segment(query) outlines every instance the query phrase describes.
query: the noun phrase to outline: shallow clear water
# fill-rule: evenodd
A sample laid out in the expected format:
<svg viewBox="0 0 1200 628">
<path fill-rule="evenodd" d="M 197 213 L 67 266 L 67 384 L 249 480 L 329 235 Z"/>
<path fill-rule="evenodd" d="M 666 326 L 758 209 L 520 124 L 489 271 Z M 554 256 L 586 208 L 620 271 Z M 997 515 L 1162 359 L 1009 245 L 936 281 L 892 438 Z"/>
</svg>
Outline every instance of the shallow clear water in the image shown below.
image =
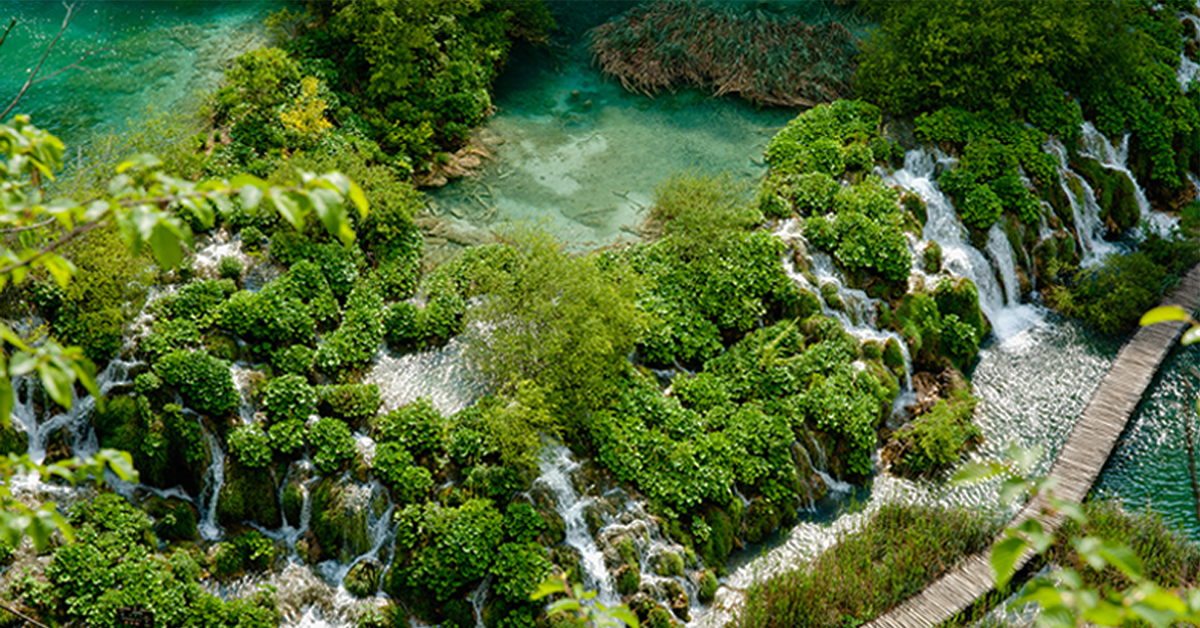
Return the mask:
<svg viewBox="0 0 1200 628">
<path fill-rule="evenodd" d="M 583 43 L 552 55 L 544 50 L 517 48 L 496 87 L 496 115 L 485 124 L 482 135 L 495 154 L 478 175 L 429 192 L 429 207 L 436 214 L 490 227 L 514 220 L 540 223 L 576 248 L 590 248 L 637 237 L 633 230 L 644 218 L 657 186 L 675 172 L 693 171 L 713 175 L 727 171 L 738 182 L 751 187 L 766 170 L 761 155 L 771 137 L 798 113 L 794 110 L 757 108 L 734 98 L 713 98 L 693 88 L 651 97 L 628 93 L 616 81 L 604 78 L 591 64 Z"/>
<path fill-rule="evenodd" d="M 1188 468 L 1184 421 L 1192 421 L 1196 440 L 1200 440 L 1200 424 L 1194 411 L 1200 380 L 1190 369 L 1200 368 L 1200 355 L 1195 348 L 1177 347 L 1168 358 L 1117 444 L 1094 489 L 1094 496 L 1119 496 L 1127 510 L 1138 511 L 1148 508 L 1163 515 L 1169 525 L 1184 532 L 1193 540 L 1200 541 L 1200 531 Z"/>
<path fill-rule="evenodd" d="M 232 2 L 103 0 L 79 4 L 79 10 L 37 76 L 44 77 L 77 61 L 81 55 L 94 47 L 94 52 L 76 68 L 32 86 L 12 113 L 30 113 L 34 123 L 56 134 L 73 150 L 107 134 L 124 130 L 127 121 L 136 123 L 148 107 L 163 111 L 177 111 L 196 107 L 196 93 L 215 89 L 226 64 L 242 52 L 265 43 L 262 22 L 269 9 L 280 5 L 262 0 Z M 0 12 L 1 29 L 14 17 L 18 20 L 0 51 L 0 111 L 4 110 L 19 91 L 47 45 L 57 33 L 66 13 L 62 3 L 23 0 L 6 2 Z"/>
</svg>

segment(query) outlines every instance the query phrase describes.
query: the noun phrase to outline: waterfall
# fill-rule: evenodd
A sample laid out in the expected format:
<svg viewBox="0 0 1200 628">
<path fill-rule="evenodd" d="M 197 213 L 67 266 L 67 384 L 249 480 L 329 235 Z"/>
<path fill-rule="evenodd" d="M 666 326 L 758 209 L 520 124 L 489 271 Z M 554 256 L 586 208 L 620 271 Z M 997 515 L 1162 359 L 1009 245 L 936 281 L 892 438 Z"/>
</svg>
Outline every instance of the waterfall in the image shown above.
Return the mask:
<svg viewBox="0 0 1200 628">
<path fill-rule="evenodd" d="M 489 592 L 492 575 L 488 574 L 472 592 L 469 597 L 469 601 L 472 607 L 473 613 L 476 619 L 476 628 L 486 628 L 483 619 L 484 606 Z"/>
<path fill-rule="evenodd" d="M 1177 76 L 1180 86 L 1186 91 L 1190 83 L 1200 77 L 1200 65 L 1188 58 L 1185 53 L 1181 52 L 1179 66 Z M 1178 16 L 1183 25 L 1185 30 L 1189 28 L 1192 30 L 1192 36 L 1200 40 L 1200 18 L 1189 13 L 1179 12 Z"/>
<path fill-rule="evenodd" d="M 804 274 L 798 271 L 790 255 L 785 254 L 782 261 L 785 272 L 798 286 L 814 294 L 822 305 L 822 313 L 837 320 L 845 330 L 860 341 L 873 340 L 882 344 L 893 338 L 899 345 L 904 358 L 905 374 L 901 389 L 901 396 L 912 390 L 911 380 L 912 366 L 907 344 L 898 333 L 876 329 L 877 300 L 870 297 L 863 291 L 846 287 L 842 277 L 834 268 L 832 260 L 827 254 L 815 253 L 810 255 L 814 275 L 820 285 L 813 285 Z M 787 219 L 774 234 L 786 242 L 793 240 L 804 241 L 799 231 L 799 223 L 794 219 Z M 828 304 L 820 288 L 825 284 L 835 285 L 842 307 L 836 308 Z"/>
<path fill-rule="evenodd" d="M 1020 298 L 1020 287 L 1016 276 L 1014 254 L 1010 242 L 998 223 L 994 223 L 989 230 L 986 251 L 999 270 L 1007 303 L 1017 303 Z"/>
<path fill-rule="evenodd" d="M 809 462 L 814 471 L 823 480 L 830 491 L 839 493 L 848 494 L 854 491 L 854 486 L 846 482 L 834 478 L 828 471 L 828 466 L 827 457 L 819 441 L 809 433 L 809 441 L 815 453 L 820 464 L 814 465 L 809 457 Z M 808 447 L 800 448 L 805 451 L 808 457 Z"/>
<path fill-rule="evenodd" d="M 923 233 L 924 240 L 936 241 L 943 251 L 943 267 L 952 274 L 971 279 L 977 287 L 980 308 L 993 326 L 993 332 L 1001 342 L 1042 322 L 1042 314 L 1035 308 L 1009 299 L 994 270 L 985 255 L 971 245 L 965 238 L 966 229 L 960 221 L 950 200 L 943 195 L 933 178 L 935 168 L 940 163 L 948 167 L 954 161 L 939 152 L 932 153 L 919 149 L 907 152 L 904 167 L 891 175 L 892 182 L 919 195 L 927 205 L 927 219 Z M 1013 272 L 1011 247 L 1007 253 L 1007 261 L 996 260 L 1002 274 Z"/>
<path fill-rule="evenodd" d="M 1047 152 L 1056 156 L 1059 163 L 1060 184 L 1071 205 L 1077 238 L 1083 252 L 1081 264 L 1085 266 L 1094 265 L 1117 249 L 1114 245 L 1104 240 L 1102 234 L 1106 231 L 1099 217 L 1100 209 L 1093 189 L 1085 179 L 1069 168 L 1067 148 L 1057 138 L 1053 138 L 1043 147 Z M 1078 183 L 1083 194 L 1077 195 L 1069 184 L 1072 180 Z"/>
<path fill-rule="evenodd" d="M 1097 160 L 1105 167 L 1122 173 L 1129 178 L 1133 185 L 1136 202 L 1139 208 L 1142 221 L 1159 233 L 1165 235 L 1170 233 L 1177 223 L 1176 219 L 1165 213 L 1152 210 L 1144 190 L 1127 166 L 1130 134 L 1126 132 L 1119 147 L 1114 146 L 1091 122 L 1084 122 L 1081 128 L 1081 154 Z"/>
<path fill-rule="evenodd" d="M 224 482 L 224 470 L 225 454 L 215 436 L 205 429 L 203 433 L 212 461 L 204 476 L 205 483 L 199 499 L 201 519 L 197 527 L 201 538 L 210 541 L 218 541 L 224 533 L 217 521 L 217 505 L 220 492 Z"/>
<path fill-rule="evenodd" d="M 618 602 L 603 556 L 589 532 L 584 516 L 584 510 L 591 500 L 577 496 L 568 475 L 580 465 L 570 458 L 570 449 L 560 444 L 547 444 L 543 452 L 540 467 L 542 474 L 535 482 L 547 487 L 554 495 L 556 508 L 566 527 L 566 543 L 580 552 L 584 589 L 599 591 L 598 599 L 601 603 L 610 605 Z"/>
</svg>

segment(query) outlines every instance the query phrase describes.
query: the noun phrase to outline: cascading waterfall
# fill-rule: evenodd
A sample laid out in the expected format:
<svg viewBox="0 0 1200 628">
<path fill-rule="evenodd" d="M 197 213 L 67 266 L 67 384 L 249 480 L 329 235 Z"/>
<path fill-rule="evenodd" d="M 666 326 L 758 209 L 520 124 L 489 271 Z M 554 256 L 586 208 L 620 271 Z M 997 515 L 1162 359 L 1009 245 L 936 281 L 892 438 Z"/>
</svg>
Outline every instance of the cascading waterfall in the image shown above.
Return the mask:
<svg viewBox="0 0 1200 628">
<path fill-rule="evenodd" d="M 204 475 L 204 485 L 199 500 L 201 519 L 198 523 L 197 529 L 202 538 L 209 541 L 218 541 L 223 534 L 223 530 L 217 522 L 217 504 L 220 492 L 224 482 L 224 473 L 225 453 L 222 449 L 216 437 L 204 429 L 204 438 L 212 460 L 210 466 Z"/>
<path fill-rule="evenodd" d="M 1019 303 L 1021 290 L 1016 275 L 1013 249 L 1006 235 L 997 222 L 989 229 L 986 250 L 990 258 L 995 262 L 1000 275 L 1007 303 Z"/>
<path fill-rule="evenodd" d="M 1126 132 L 1119 147 L 1115 146 L 1090 122 L 1084 122 L 1081 128 L 1081 154 L 1095 159 L 1107 168 L 1123 173 L 1132 183 L 1142 222 L 1149 224 L 1151 228 L 1161 234 L 1168 234 L 1177 225 L 1177 219 L 1163 212 L 1154 211 L 1151 207 L 1144 190 L 1127 166 L 1130 134 Z"/>
<path fill-rule="evenodd" d="M 791 256 L 785 254 L 782 261 L 785 272 L 796 284 L 814 294 L 822 304 L 822 314 L 837 319 L 844 329 L 861 341 L 872 340 L 885 344 L 891 338 L 898 343 L 904 358 L 905 375 L 901 390 L 901 396 L 912 391 L 912 366 L 907 344 L 900 335 L 890 331 L 876 329 L 877 300 L 870 297 L 863 291 L 847 288 L 841 276 L 834 267 L 831 259 L 825 254 L 818 253 L 810 255 L 813 274 L 820 284 L 836 285 L 838 297 L 841 301 L 842 308 L 831 307 L 822 293 L 820 285 L 813 285 L 805 275 L 797 270 Z M 787 219 L 774 234 L 786 242 L 803 241 L 796 219 Z"/>
<path fill-rule="evenodd" d="M 1038 308 L 1009 300 L 988 259 L 964 238 L 966 231 L 949 199 L 944 196 L 933 179 L 934 172 L 939 163 L 946 167 L 953 165 L 953 160 L 938 151 L 931 153 L 921 148 L 906 153 L 904 168 L 896 171 L 890 177 L 892 182 L 919 195 L 927 205 L 927 219 L 923 233 L 924 239 L 937 242 L 943 252 L 943 267 L 954 275 L 971 279 L 977 286 L 980 308 L 993 326 L 993 333 L 1002 341 L 1036 325 L 1043 319 Z M 1001 275 L 1008 273 L 1016 277 L 1010 248 L 1005 259 L 995 259 L 996 265 L 1001 267 Z"/>
<path fill-rule="evenodd" d="M 1059 163 L 1060 184 L 1072 207 L 1073 217 L 1077 238 L 1083 252 L 1081 263 L 1085 266 L 1094 265 L 1108 255 L 1116 251 L 1116 247 L 1103 239 L 1104 226 L 1099 217 L 1100 209 L 1096 199 L 1094 190 L 1086 180 L 1070 169 L 1067 150 L 1060 140 L 1053 138 L 1043 148 L 1048 152 L 1056 156 Z M 1077 195 L 1068 181 L 1076 181 L 1082 194 Z"/>
<path fill-rule="evenodd" d="M 564 522 L 566 530 L 566 543 L 580 552 L 584 588 L 597 591 L 599 602 L 613 605 L 619 601 L 615 594 L 611 577 L 606 566 L 603 553 L 599 549 L 589 531 L 583 515 L 589 500 L 578 496 L 568 475 L 580 465 L 572 459 L 568 448 L 560 444 L 547 444 L 544 448 L 540 465 L 542 475 L 534 482 L 548 488 L 554 496 L 555 506 Z"/>
</svg>

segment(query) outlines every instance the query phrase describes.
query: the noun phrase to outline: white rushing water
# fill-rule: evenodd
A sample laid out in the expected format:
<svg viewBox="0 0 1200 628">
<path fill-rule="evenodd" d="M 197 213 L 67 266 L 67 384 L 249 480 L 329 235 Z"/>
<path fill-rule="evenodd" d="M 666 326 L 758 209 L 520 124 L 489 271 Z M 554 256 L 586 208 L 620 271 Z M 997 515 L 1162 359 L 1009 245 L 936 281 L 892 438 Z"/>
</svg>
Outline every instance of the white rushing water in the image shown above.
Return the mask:
<svg viewBox="0 0 1200 628">
<path fill-rule="evenodd" d="M 994 261 L 1001 277 L 1016 277 L 1011 250 L 991 260 L 967 241 L 966 230 L 949 199 L 942 193 L 934 179 L 936 166 L 951 167 L 955 161 L 941 152 L 918 149 L 906 153 L 904 167 L 891 174 L 892 182 L 919 195 L 927 207 L 927 220 L 922 234 L 925 241 L 936 241 L 943 251 L 943 267 L 953 275 L 971 279 L 978 289 L 980 308 L 992 325 L 995 336 L 1002 341 L 1012 338 L 1042 322 L 1044 316 L 1041 309 L 1010 298 L 1016 292 L 1009 292 L 1006 282 L 998 281 Z M 997 243 L 997 251 L 1003 251 L 1003 247 Z"/>
<path fill-rule="evenodd" d="M 1082 251 L 1081 262 L 1082 266 L 1091 266 L 1117 250 L 1116 246 L 1103 239 L 1105 228 L 1099 217 L 1101 210 L 1097 202 L 1094 190 L 1086 180 L 1070 169 L 1068 162 L 1068 151 L 1059 139 L 1053 138 L 1043 147 L 1047 152 L 1057 157 L 1059 163 L 1060 183 L 1072 207 L 1076 235 Z M 1077 195 L 1068 182 L 1075 181 L 1082 193 Z"/>
<path fill-rule="evenodd" d="M 1166 235 L 1178 224 L 1178 219 L 1168 214 L 1152 209 L 1143 189 L 1128 167 L 1130 134 L 1126 133 L 1122 138 L 1119 146 L 1114 145 L 1090 122 L 1084 122 L 1081 128 L 1081 141 L 1080 154 L 1094 158 L 1107 168 L 1120 172 L 1132 182 L 1136 202 L 1140 211 L 1141 221 L 1159 234 Z"/>
<path fill-rule="evenodd" d="M 550 490 L 554 496 L 555 505 L 563 519 L 566 531 L 566 543 L 579 551 L 584 586 L 590 590 L 598 591 L 598 599 L 601 603 L 610 605 L 619 602 L 615 594 L 611 577 L 606 566 L 603 554 L 598 548 L 588 529 L 584 514 L 589 499 L 577 495 L 570 478 L 570 473 L 580 465 L 571 458 L 570 450 L 561 444 L 548 444 L 544 448 L 540 465 L 542 475 L 535 481 Z"/>
</svg>

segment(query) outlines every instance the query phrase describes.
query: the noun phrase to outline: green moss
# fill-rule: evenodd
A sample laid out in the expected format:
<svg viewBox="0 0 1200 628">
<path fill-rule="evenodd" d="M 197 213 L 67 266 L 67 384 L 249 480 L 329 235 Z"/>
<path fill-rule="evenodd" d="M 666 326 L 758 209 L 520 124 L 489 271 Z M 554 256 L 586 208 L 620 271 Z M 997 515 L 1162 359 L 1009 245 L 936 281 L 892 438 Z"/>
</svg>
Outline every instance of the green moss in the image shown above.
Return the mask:
<svg viewBox="0 0 1200 628">
<path fill-rule="evenodd" d="M 614 576 L 616 583 L 617 592 L 622 596 L 634 594 L 640 585 L 641 581 L 641 576 L 639 568 L 636 564 L 626 564 L 618 568 Z"/>
<path fill-rule="evenodd" d="M 155 518 L 154 529 L 156 536 L 165 541 L 184 541 L 197 539 L 197 512 L 194 505 L 189 502 L 175 498 L 162 498 L 154 495 L 144 506 L 148 514 Z"/>
<path fill-rule="evenodd" d="M 278 487 L 269 470 L 244 467 L 234 459 L 227 459 L 225 471 L 225 480 L 222 486 L 217 506 L 217 517 L 222 526 L 237 526 L 250 521 L 257 522 L 268 528 L 278 528 L 282 523 L 280 508 L 277 493 Z"/>
<path fill-rule="evenodd" d="M 378 562 L 371 560 L 362 560 L 352 566 L 345 576 L 343 583 L 349 593 L 358 598 L 362 598 L 372 595 L 379 589 L 383 568 Z"/>
</svg>

